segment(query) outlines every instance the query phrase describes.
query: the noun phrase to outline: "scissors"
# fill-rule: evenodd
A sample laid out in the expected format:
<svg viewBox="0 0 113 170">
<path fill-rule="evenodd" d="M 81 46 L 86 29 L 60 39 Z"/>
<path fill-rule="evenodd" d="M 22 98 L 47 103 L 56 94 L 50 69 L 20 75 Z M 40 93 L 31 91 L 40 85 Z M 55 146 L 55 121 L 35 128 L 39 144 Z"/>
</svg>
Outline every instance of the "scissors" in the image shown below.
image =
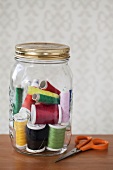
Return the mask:
<svg viewBox="0 0 113 170">
<path fill-rule="evenodd" d="M 90 149 L 103 150 L 107 149 L 108 147 L 108 143 L 109 145 L 108 141 L 102 140 L 104 139 L 95 138 L 93 139 L 92 137 L 88 136 L 77 136 L 75 139 L 75 141 L 76 147 L 67 153 L 65 154 L 61 157 L 55 161 L 55 163 L 60 161 L 64 159 L 80 152 L 85 151 Z"/>
</svg>

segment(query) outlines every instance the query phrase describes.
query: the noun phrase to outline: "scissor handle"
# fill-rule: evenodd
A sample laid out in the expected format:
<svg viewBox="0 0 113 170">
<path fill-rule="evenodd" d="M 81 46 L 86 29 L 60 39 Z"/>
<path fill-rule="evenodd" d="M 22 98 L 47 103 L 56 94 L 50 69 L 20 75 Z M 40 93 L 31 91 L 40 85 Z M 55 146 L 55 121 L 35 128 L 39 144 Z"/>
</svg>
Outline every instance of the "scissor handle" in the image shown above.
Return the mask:
<svg viewBox="0 0 113 170">
<path fill-rule="evenodd" d="M 109 145 L 108 141 L 103 140 L 103 139 L 96 138 L 94 139 L 93 139 L 88 143 L 82 147 L 81 146 L 80 150 L 85 151 L 91 149 L 104 150 L 108 148 L 108 143 Z"/>
<path fill-rule="evenodd" d="M 80 149 L 82 147 L 91 141 L 92 137 L 88 136 L 77 136 L 75 139 L 76 148 Z"/>
</svg>

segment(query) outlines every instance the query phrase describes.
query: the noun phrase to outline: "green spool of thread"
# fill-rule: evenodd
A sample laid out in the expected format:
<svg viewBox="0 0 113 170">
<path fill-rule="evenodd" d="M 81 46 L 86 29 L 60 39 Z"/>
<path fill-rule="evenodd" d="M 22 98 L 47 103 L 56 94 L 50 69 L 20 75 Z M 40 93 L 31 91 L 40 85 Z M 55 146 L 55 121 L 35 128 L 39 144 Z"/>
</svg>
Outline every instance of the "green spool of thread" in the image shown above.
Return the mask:
<svg viewBox="0 0 113 170">
<path fill-rule="evenodd" d="M 13 113 L 15 114 L 18 113 L 22 105 L 23 92 L 23 88 L 17 87 L 16 86 L 15 93 L 15 100 Z"/>
<path fill-rule="evenodd" d="M 57 151 L 61 149 L 62 148 L 63 148 L 65 136 L 66 126 L 62 126 L 58 125 L 57 126 L 51 125 L 49 125 L 49 133 L 48 140 L 47 149 L 51 151 Z"/>
<path fill-rule="evenodd" d="M 34 94 L 32 97 L 32 99 L 37 101 L 41 103 L 50 104 L 60 104 L 60 98 L 57 98 L 45 95 L 41 94 Z"/>
</svg>

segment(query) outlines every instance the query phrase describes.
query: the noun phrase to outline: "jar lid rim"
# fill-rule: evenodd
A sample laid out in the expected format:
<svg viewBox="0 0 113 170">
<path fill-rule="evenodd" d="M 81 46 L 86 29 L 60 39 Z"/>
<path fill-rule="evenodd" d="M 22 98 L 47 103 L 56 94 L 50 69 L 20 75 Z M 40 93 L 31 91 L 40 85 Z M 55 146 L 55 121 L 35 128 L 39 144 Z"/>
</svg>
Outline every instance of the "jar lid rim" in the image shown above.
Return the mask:
<svg viewBox="0 0 113 170">
<path fill-rule="evenodd" d="M 15 50 L 16 56 L 22 58 L 20 57 L 25 58 L 31 59 L 46 60 L 53 60 L 68 59 L 70 57 L 69 53 L 70 49 L 71 48 L 67 45 L 55 43 L 41 42 L 33 42 L 29 43 L 18 44 L 15 46 Z"/>
</svg>

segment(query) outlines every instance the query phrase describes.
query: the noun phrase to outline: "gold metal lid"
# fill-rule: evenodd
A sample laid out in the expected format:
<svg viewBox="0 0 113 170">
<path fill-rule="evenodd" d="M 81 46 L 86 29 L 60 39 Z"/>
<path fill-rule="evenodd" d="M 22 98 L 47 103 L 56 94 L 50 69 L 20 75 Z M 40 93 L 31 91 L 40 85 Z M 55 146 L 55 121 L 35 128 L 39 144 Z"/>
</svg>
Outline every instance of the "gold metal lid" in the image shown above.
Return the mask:
<svg viewBox="0 0 113 170">
<path fill-rule="evenodd" d="M 19 44 L 15 46 L 15 49 L 16 57 L 21 58 L 33 59 L 42 60 L 59 60 L 68 59 L 70 57 L 69 54 L 70 49 L 69 46 L 63 44 L 51 43 L 35 42 L 37 43 L 29 43 Z"/>
</svg>

